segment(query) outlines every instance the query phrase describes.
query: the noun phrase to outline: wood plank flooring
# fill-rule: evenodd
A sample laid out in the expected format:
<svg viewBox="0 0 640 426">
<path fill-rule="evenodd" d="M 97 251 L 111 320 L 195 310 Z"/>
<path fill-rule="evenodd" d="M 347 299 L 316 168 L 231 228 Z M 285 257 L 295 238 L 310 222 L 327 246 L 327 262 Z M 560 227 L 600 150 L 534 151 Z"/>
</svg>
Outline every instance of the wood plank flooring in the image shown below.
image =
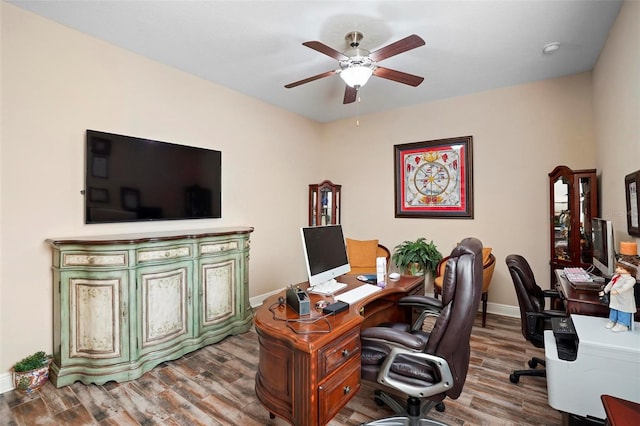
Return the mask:
<svg viewBox="0 0 640 426">
<path fill-rule="evenodd" d="M 0 424 L 4 426 L 66 425 L 71 426 L 98 425 L 102 426 L 119 425 L 206 425 L 279 426 L 289 424 L 281 419 L 270 420 L 268 413 L 255 397 L 254 382 L 258 356 L 257 334 L 252 330 L 242 335 L 229 337 L 220 343 L 203 348 L 174 361 L 163 363 L 137 380 L 121 383 L 111 382 L 101 386 L 77 384 L 57 389 L 50 382 L 30 397 L 12 390 L 0 396 Z M 431 417 L 452 425 L 562 425 L 562 415 L 548 405 L 545 378 L 523 377 L 518 384 L 511 384 L 508 377 L 512 370 L 527 368 L 526 362 L 533 356 L 544 356 L 544 352 L 525 341 L 520 332 L 520 320 L 488 314 L 487 328 L 482 328 L 478 316 L 472 332 L 470 369 L 463 392 L 458 400 L 445 400 L 446 408 L 444 414 L 432 410 Z M 368 420 L 391 414 L 386 407 L 377 407 L 373 401 L 373 385 L 364 382 L 362 389 L 351 401 L 328 425 L 333 426 L 355 425 Z"/>
</svg>

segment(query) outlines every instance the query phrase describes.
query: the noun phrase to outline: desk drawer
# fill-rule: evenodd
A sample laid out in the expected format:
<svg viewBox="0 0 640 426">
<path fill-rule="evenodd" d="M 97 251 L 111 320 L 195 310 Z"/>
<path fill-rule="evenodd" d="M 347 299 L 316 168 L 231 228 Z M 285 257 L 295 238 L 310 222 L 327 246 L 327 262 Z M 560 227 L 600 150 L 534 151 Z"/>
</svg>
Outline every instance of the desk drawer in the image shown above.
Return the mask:
<svg viewBox="0 0 640 426">
<path fill-rule="evenodd" d="M 344 369 L 337 373 L 325 383 L 318 387 L 318 392 L 319 414 L 320 418 L 319 424 L 323 425 L 328 423 L 347 403 L 360 390 L 360 356 L 346 364 Z"/>
<path fill-rule="evenodd" d="M 341 337 L 319 350 L 318 360 L 319 380 L 322 380 L 338 368 L 354 358 L 360 356 L 360 347 L 359 328 L 357 328 Z"/>
</svg>

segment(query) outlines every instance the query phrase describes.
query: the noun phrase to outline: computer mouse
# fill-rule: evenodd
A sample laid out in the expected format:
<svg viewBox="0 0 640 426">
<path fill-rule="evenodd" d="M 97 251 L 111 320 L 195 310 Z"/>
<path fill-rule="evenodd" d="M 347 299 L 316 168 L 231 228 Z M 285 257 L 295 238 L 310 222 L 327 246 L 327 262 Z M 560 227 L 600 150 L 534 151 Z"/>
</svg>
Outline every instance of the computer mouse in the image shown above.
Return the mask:
<svg viewBox="0 0 640 426">
<path fill-rule="evenodd" d="M 390 273 L 389 276 L 390 279 L 395 280 L 400 278 L 400 274 L 396 272 L 392 272 L 394 273 Z"/>
</svg>

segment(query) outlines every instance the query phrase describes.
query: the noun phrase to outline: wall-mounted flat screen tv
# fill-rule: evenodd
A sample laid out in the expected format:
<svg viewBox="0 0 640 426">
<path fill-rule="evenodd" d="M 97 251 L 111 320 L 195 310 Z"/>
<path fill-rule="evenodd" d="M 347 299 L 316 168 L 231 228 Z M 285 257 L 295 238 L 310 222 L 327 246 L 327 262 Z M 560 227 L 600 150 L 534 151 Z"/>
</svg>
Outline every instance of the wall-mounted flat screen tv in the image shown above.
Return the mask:
<svg viewBox="0 0 640 426">
<path fill-rule="evenodd" d="M 221 218 L 221 155 L 220 151 L 114 134 L 91 130 L 86 131 L 85 205 L 85 220 L 87 224 L 144 221 L 215 218 Z"/>
</svg>

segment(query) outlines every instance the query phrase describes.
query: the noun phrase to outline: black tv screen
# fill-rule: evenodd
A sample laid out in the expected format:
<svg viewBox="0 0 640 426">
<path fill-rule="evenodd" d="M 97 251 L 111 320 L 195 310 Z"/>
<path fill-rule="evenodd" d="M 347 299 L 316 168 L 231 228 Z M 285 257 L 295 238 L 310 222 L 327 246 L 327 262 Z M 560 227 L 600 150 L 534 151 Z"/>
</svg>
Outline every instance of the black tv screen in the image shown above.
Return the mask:
<svg viewBox="0 0 640 426">
<path fill-rule="evenodd" d="M 221 151 L 187 146 L 90 130 L 86 131 L 85 205 L 85 220 L 87 224 L 121 222 L 213 218 L 221 218 Z"/>
</svg>

